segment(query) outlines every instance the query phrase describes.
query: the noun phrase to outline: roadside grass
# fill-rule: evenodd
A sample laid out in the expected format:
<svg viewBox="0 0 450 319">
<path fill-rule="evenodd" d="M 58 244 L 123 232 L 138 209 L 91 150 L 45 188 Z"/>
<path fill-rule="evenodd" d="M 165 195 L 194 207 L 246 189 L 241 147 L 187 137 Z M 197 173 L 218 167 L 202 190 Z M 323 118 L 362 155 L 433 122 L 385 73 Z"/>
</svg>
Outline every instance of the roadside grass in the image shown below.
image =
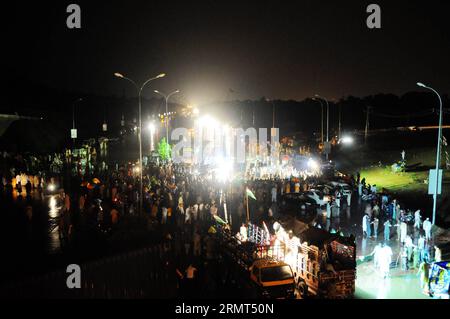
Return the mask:
<svg viewBox="0 0 450 319">
<path fill-rule="evenodd" d="M 389 191 L 398 192 L 408 192 L 410 191 L 427 192 L 429 186 L 423 182 L 428 178 L 428 172 L 405 172 L 395 173 L 388 167 L 374 167 L 361 170 L 361 179 L 366 177 L 366 183 L 373 185 L 375 184 L 380 191 L 383 188 Z"/>
</svg>

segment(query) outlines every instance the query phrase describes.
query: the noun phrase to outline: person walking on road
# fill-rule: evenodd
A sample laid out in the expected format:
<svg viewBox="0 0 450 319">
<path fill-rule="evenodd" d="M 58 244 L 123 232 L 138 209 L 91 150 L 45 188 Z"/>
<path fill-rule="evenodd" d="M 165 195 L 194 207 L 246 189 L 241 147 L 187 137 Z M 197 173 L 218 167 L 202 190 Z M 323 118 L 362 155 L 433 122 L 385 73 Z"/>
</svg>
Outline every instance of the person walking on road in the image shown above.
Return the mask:
<svg viewBox="0 0 450 319">
<path fill-rule="evenodd" d="M 430 220 L 428 219 L 430 218 L 426 218 L 426 219 L 423 223 L 423 229 L 425 232 L 425 240 L 427 241 L 431 240 L 431 231 L 432 225 Z"/>
<path fill-rule="evenodd" d="M 390 229 L 392 225 L 391 224 L 389 220 L 387 220 L 384 224 L 384 239 L 385 241 L 389 241 L 390 239 Z"/>
<path fill-rule="evenodd" d="M 362 221 L 363 235 L 363 236 L 368 237 L 372 236 L 371 235 L 370 228 L 370 219 L 368 215 L 366 213 L 363 217 Z"/>
<path fill-rule="evenodd" d="M 373 236 L 376 238 L 377 238 L 378 234 L 379 219 L 376 217 L 374 217 L 374 219 L 372 223 L 373 224 L 374 232 Z"/>
<path fill-rule="evenodd" d="M 420 230 L 421 222 L 421 220 L 420 209 L 418 210 L 414 213 L 414 218 L 415 222 L 414 224 L 414 228 Z"/>
</svg>

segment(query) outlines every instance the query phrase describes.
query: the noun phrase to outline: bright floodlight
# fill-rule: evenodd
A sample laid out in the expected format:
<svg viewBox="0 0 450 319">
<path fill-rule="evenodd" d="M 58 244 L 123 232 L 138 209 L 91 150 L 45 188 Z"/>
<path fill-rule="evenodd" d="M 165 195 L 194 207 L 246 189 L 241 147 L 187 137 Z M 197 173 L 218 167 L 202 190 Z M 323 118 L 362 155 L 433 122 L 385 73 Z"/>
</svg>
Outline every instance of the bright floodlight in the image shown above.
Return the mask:
<svg viewBox="0 0 450 319">
<path fill-rule="evenodd" d="M 351 136 L 345 136 L 341 138 L 341 143 L 344 144 L 352 144 L 354 140 L 353 139 Z"/>
<path fill-rule="evenodd" d="M 115 76 L 119 78 L 123 78 L 124 76 L 120 73 L 116 73 L 118 72 L 114 73 Z"/>
<path fill-rule="evenodd" d="M 316 162 L 318 161 L 316 161 L 311 158 L 309 159 L 307 164 L 309 168 L 313 170 L 317 170 L 319 168 L 319 164 Z"/>
<path fill-rule="evenodd" d="M 148 128 L 149 129 L 151 133 L 155 132 L 155 127 L 154 123 L 149 123 Z"/>
<path fill-rule="evenodd" d="M 422 84 L 424 83 L 418 82 L 417 81 L 417 85 L 421 87 L 424 87 L 425 89 L 426 85 Z"/>
<path fill-rule="evenodd" d="M 48 187 L 48 191 L 52 192 L 55 191 L 56 188 L 54 184 L 49 184 Z"/>
<path fill-rule="evenodd" d="M 221 157 L 216 160 L 217 161 L 216 176 L 220 183 L 221 182 L 225 182 L 230 181 L 233 173 L 233 166 L 231 161 L 227 161 L 223 158 Z"/>
<path fill-rule="evenodd" d="M 208 115 L 205 115 L 199 119 L 199 122 L 200 126 L 205 127 L 216 127 L 217 125 L 217 121 L 215 119 Z"/>
</svg>

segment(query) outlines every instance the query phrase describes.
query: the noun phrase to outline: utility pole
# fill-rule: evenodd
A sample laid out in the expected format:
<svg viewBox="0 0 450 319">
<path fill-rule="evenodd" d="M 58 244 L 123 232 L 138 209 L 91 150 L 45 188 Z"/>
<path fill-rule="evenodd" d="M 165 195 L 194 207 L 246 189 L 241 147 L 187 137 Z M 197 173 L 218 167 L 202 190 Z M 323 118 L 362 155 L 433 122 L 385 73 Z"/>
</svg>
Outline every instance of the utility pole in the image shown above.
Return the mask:
<svg viewBox="0 0 450 319">
<path fill-rule="evenodd" d="M 339 114 L 338 129 L 338 140 L 340 140 L 341 136 L 341 104 L 339 104 Z"/>
<path fill-rule="evenodd" d="M 255 107 L 253 104 L 252 119 L 252 126 L 255 127 L 255 109 L 254 111 Z"/>
<path fill-rule="evenodd" d="M 367 141 L 368 132 L 369 128 L 369 115 L 371 107 L 369 106 L 367 106 L 366 112 L 366 116 L 365 133 L 365 144 Z"/>
</svg>

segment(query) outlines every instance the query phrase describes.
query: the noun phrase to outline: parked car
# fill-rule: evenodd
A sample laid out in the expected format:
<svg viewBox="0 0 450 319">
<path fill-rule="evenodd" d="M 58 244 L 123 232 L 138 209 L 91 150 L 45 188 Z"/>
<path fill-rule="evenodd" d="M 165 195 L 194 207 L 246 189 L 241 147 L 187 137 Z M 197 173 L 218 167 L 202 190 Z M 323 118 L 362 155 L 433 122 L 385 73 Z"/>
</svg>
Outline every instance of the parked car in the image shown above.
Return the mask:
<svg viewBox="0 0 450 319">
<path fill-rule="evenodd" d="M 280 207 L 281 211 L 288 212 L 292 212 L 297 213 L 298 211 L 310 209 L 315 208 L 317 204 L 315 200 L 311 198 L 305 193 L 289 193 L 281 196 Z"/>
</svg>

